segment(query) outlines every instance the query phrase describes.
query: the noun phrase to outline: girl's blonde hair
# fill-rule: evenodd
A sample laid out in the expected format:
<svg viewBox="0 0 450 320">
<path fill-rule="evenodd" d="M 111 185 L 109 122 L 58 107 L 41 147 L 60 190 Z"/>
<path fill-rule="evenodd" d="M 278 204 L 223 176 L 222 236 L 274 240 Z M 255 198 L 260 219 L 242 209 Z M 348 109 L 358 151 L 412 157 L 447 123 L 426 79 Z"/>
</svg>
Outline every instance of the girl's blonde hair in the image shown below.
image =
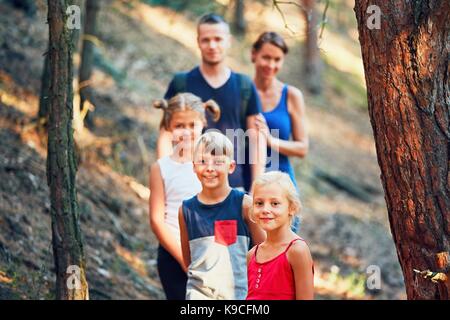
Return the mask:
<svg viewBox="0 0 450 320">
<path fill-rule="evenodd" d="M 298 215 L 301 211 L 302 207 L 298 192 L 289 175 L 283 172 L 277 171 L 270 171 L 262 174 L 256 177 L 252 185 L 251 189 L 253 194 L 256 187 L 261 186 L 267 185 L 275 183 L 283 190 L 289 203 L 289 207 L 294 213 L 291 218 L 291 221 L 294 215 Z M 250 217 L 253 221 L 253 210 L 252 208 Z"/>
<path fill-rule="evenodd" d="M 189 93 L 180 93 L 168 100 L 163 99 L 157 100 L 153 102 L 153 107 L 158 109 L 162 109 L 164 113 L 161 121 L 160 128 L 164 127 L 168 131 L 172 117 L 175 112 L 192 110 L 199 113 L 203 122 L 206 123 L 205 111 L 208 111 L 212 116 L 212 121 L 217 122 L 220 117 L 220 108 L 216 102 L 212 100 L 209 100 L 204 103 L 202 101 L 199 97 L 193 94 Z"/>
</svg>

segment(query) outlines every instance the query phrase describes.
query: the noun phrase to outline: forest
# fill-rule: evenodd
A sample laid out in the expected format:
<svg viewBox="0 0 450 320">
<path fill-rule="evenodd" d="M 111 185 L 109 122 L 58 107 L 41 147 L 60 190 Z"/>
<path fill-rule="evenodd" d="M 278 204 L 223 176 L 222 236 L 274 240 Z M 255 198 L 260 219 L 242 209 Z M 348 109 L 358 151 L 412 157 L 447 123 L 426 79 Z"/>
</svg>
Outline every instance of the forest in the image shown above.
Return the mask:
<svg viewBox="0 0 450 320">
<path fill-rule="evenodd" d="M 231 70 L 255 77 L 252 45 L 263 31 L 275 31 L 285 39 L 289 49 L 277 78 L 301 90 L 304 98 L 309 150 L 306 156 L 289 156 L 302 202 L 300 236 L 307 240 L 314 263 L 314 299 L 321 300 L 448 300 L 450 293 L 450 128 L 449 63 L 450 2 L 446 0 L 399 1 L 367 0 L 300 0 L 296 1 L 242 0 L 35 0 L 0 0 L 0 300 L 166 300 L 158 271 L 158 239 L 149 222 L 149 167 L 156 162 L 162 111 L 151 107 L 154 100 L 163 98 L 174 73 L 193 69 L 202 61 L 197 40 L 197 22 L 204 13 L 213 12 L 223 17 L 231 26 L 231 46 L 225 61 Z"/>
</svg>

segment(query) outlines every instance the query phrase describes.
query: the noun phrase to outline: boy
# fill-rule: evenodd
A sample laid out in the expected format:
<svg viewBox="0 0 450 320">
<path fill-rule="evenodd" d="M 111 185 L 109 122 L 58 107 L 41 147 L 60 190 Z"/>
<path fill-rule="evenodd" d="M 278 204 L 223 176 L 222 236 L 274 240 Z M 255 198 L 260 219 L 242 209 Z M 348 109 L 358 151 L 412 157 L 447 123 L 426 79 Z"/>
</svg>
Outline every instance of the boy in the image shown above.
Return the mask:
<svg viewBox="0 0 450 320">
<path fill-rule="evenodd" d="M 194 152 L 194 171 L 201 183 L 202 189 L 200 193 L 188 200 L 184 200 L 179 210 L 180 233 L 182 250 L 184 262 L 188 270 L 188 277 L 186 299 L 245 299 L 247 291 L 246 256 L 250 243 L 250 235 L 254 244 L 258 244 L 265 240 L 265 232 L 249 219 L 249 211 L 252 205 L 252 199 L 239 190 L 231 188 L 229 184 L 228 175 L 234 171 L 236 164 L 233 158 L 233 146 L 230 140 L 219 132 L 207 132 L 201 136 L 196 144 Z"/>
</svg>

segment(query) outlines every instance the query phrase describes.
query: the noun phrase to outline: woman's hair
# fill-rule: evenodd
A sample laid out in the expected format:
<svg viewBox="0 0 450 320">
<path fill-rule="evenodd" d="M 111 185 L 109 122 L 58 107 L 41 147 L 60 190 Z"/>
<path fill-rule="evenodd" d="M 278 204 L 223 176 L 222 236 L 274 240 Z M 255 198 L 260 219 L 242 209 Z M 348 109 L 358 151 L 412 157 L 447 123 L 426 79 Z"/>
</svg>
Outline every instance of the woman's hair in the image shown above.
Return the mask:
<svg viewBox="0 0 450 320">
<path fill-rule="evenodd" d="M 198 154 L 200 147 L 203 147 L 202 151 L 214 155 L 223 155 L 227 156 L 231 160 L 233 160 L 234 154 L 234 150 L 233 145 L 229 138 L 228 138 L 220 132 L 215 130 L 210 130 L 205 133 L 201 135 L 195 143 L 194 154 Z"/>
<path fill-rule="evenodd" d="M 209 112 L 212 116 L 213 121 L 216 122 L 220 117 L 220 108 L 216 102 L 212 100 L 208 100 L 204 104 L 201 99 L 195 95 L 190 93 L 180 93 L 168 100 L 163 99 L 157 100 L 153 102 L 153 107 L 158 109 L 162 109 L 164 113 L 161 122 L 160 127 L 164 127 L 167 131 L 170 126 L 170 122 L 174 113 L 182 111 L 188 111 L 190 110 L 198 112 L 203 122 L 206 123 L 205 110 Z"/>
<path fill-rule="evenodd" d="M 277 171 L 270 171 L 262 174 L 256 177 L 252 185 L 251 189 L 253 194 L 256 187 L 258 186 L 262 186 L 271 184 L 276 183 L 285 194 L 287 199 L 289 203 L 289 208 L 295 213 L 291 218 L 292 221 L 293 216 L 299 214 L 301 211 L 302 207 L 298 192 L 289 175 L 283 172 Z M 254 216 L 253 215 L 253 208 L 250 212 L 250 217 Z"/>
<path fill-rule="evenodd" d="M 282 36 L 275 32 L 263 32 L 254 43 L 252 47 L 255 52 L 258 52 L 266 42 L 273 45 L 281 49 L 284 54 L 287 54 L 289 50 L 287 45 L 285 41 Z"/>
</svg>

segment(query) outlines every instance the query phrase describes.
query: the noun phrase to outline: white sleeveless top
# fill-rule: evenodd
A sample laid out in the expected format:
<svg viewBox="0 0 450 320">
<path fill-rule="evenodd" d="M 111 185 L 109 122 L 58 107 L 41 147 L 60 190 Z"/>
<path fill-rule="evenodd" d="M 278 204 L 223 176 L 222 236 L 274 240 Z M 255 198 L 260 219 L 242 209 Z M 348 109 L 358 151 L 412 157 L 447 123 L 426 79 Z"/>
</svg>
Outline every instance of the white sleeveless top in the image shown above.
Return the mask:
<svg viewBox="0 0 450 320">
<path fill-rule="evenodd" d="M 180 231 L 178 217 L 178 211 L 183 201 L 192 197 L 200 192 L 202 188 L 201 184 L 193 170 L 193 166 L 192 162 L 180 163 L 173 160 L 168 155 L 157 160 L 159 165 L 162 178 L 164 183 L 165 203 L 165 223 L 177 240 L 180 241 Z"/>
</svg>

